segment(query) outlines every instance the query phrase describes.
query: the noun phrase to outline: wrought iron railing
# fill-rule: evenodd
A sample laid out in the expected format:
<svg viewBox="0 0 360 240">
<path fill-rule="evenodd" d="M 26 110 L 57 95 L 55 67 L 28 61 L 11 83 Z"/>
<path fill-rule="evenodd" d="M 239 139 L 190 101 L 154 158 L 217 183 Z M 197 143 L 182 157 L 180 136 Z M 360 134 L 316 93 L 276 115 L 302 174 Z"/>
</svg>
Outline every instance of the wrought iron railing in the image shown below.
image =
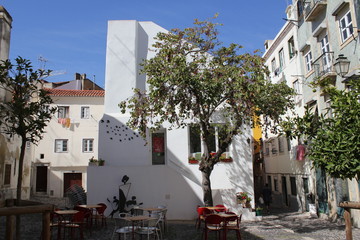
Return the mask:
<svg viewBox="0 0 360 240">
<path fill-rule="evenodd" d="M 312 64 L 315 71 L 316 76 L 319 77 L 323 76 L 328 73 L 334 73 L 335 71 L 334 64 L 333 66 L 334 56 L 334 52 L 326 52 L 322 54 L 321 54 L 318 58 L 314 60 Z"/>
</svg>

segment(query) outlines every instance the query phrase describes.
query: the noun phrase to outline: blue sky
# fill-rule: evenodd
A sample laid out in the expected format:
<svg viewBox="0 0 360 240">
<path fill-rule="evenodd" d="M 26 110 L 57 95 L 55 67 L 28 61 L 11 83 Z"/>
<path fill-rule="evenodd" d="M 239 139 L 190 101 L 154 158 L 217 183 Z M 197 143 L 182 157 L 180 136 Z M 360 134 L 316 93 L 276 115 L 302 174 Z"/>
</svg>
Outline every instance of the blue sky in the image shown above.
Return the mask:
<svg viewBox="0 0 360 240">
<path fill-rule="evenodd" d="M 264 50 L 263 44 L 265 40 L 274 38 L 284 23 L 285 10 L 290 0 L 262 0 L 258 1 L 240 0 L 181 0 L 177 1 L 165 0 L 70 0 L 0 0 L 0 4 L 4 6 L 13 18 L 10 49 L 10 59 L 12 60 L 18 56 L 31 60 L 34 68 L 44 67 L 63 74 L 48 78 L 47 81 L 60 81 L 73 80 L 76 72 L 87 75 L 91 79 L 101 86 L 104 87 L 107 25 L 107 20 L 129 20 L 152 21 L 166 29 L 191 27 L 194 19 L 204 20 L 212 17 L 216 13 L 220 13 L 216 21 L 224 25 L 219 28 L 220 34 L 219 39 L 226 45 L 230 43 L 237 43 L 244 46 L 245 51 Z M 38 61 L 41 56 L 46 62 Z"/>
</svg>

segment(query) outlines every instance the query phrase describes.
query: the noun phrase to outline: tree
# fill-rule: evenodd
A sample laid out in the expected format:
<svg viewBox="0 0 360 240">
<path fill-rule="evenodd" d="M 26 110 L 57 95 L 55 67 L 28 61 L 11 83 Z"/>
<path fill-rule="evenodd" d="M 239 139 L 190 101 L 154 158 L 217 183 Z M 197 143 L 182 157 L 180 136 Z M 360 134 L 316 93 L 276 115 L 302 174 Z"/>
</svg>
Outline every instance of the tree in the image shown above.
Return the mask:
<svg viewBox="0 0 360 240">
<path fill-rule="evenodd" d="M 132 113 L 127 125 L 138 131 L 146 138 L 147 128 L 151 131 L 161 127 L 165 123 L 170 125 L 169 129 L 183 127 L 195 123 L 199 124 L 202 137 L 203 155 L 199 166 L 202 176 L 203 197 L 205 205 L 213 205 L 210 177 L 215 164 L 219 162 L 219 158 L 232 141 L 233 137 L 241 133 L 243 127 L 253 125 L 254 116 L 264 116 L 268 123 L 270 118 L 276 122 L 281 114 L 285 113 L 287 107 L 292 106 L 291 96 L 293 91 L 284 83 L 272 84 L 266 77 L 268 71 L 264 64 L 264 60 L 256 54 L 240 54 L 241 46 L 237 44 L 231 44 L 226 47 L 219 42 L 217 24 L 207 21 L 201 21 L 195 20 L 194 26 L 183 30 L 174 29 L 166 33 L 158 33 L 154 46 L 156 54 L 152 59 L 144 60 L 142 73 L 147 75 L 148 90 L 134 89 L 134 96 L 118 104 L 124 114 L 128 110 Z M 215 113 L 217 119 L 221 119 L 223 136 L 218 147 L 216 154 L 211 155 L 209 149 L 213 134 L 213 128 Z"/>
<path fill-rule="evenodd" d="M 17 192 L 17 205 L 19 205 L 21 200 L 22 180 L 23 165 L 27 141 L 35 144 L 41 139 L 46 125 L 50 120 L 52 115 L 57 108 L 47 106 L 52 103 L 52 99 L 42 87 L 41 89 L 42 79 L 50 74 L 50 71 L 40 70 L 34 71 L 29 60 L 18 57 L 14 66 L 9 60 L 2 61 L 0 67 L 0 87 L 11 95 L 11 99 L 0 103 L 0 122 L 1 132 L 6 134 L 11 137 L 16 135 L 20 138 L 21 142 L 18 171 Z"/>
<path fill-rule="evenodd" d="M 314 166 L 325 170 L 331 177 L 344 179 L 347 178 L 354 178 L 359 179 L 360 175 L 360 83 L 359 79 L 354 79 L 348 83 L 350 90 L 340 90 L 330 86 L 331 85 L 323 86 L 325 93 L 329 95 L 331 104 L 326 110 L 326 114 L 322 114 L 318 115 L 307 109 L 303 117 L 296 117 L 289 120 L 286 128 L 289 136 L 294 137 L 307 139 L 309 143 L 308 157 L 312 160 Z M 291 129 L 300 129 L 300 131 L 288 131 Z"/>
</svg>

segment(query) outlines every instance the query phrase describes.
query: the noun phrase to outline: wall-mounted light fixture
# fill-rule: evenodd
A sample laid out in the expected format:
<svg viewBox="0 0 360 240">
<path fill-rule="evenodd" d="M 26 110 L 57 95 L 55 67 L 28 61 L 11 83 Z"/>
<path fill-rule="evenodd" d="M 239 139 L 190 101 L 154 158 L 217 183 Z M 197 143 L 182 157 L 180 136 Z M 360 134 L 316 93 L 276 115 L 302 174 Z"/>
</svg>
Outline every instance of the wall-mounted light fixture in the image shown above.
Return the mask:
<svg viewBox="0 0 360 240">
<path fill-rule="evenodd" d="M 343 77 L 347 74 L 349 70 L 350 62 L 343 54 L 339 54 L 337 59 L 335 61 L 334 65 L 336 73 L 340 76 Z"/>
</svg>

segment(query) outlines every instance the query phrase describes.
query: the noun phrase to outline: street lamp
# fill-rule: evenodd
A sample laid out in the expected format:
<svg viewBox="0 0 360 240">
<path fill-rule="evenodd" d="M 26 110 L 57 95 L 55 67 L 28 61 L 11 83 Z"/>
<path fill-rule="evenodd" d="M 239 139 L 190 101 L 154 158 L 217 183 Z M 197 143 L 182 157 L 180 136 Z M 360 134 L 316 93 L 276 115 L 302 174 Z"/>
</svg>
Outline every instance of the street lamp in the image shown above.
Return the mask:
<svg viewBox="0 0 360 240">
<path fill-rule="evenodd" d="M 349 70 L 350 62 L 343 54 L 339 54 L 337 60 L 336 58 L 336 62 L 334 64 L 335 70 L 338 75 L 342 77 L 343 77 L 347 74 Z"/>
</svg>

